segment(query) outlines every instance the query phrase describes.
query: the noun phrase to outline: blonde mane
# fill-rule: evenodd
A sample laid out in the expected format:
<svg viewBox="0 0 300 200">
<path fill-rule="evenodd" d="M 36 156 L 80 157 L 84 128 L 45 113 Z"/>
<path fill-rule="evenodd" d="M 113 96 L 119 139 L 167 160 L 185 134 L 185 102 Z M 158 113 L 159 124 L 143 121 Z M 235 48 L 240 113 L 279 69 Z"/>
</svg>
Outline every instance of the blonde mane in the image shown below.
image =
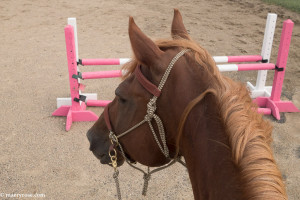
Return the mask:
<svg viewBox="0 0 300 200">
<path fill-rule="evenodd" d="M 182 131 L 186 120 L 190 112 L 196 104 L 200 102 L 207 93 L 213 93 L 217 100 L 221 118 L 225 128 L 232 154 L 232 158 L 237 167 L 239 168 L 243 191 L 244 191 L 244 199 L 287 199 L 285 188 L 281 174 L 274 159 L 270 145 L 272 140 L 271 136 L 272 128 L 269 122 L 264 120 L 261 115 L 256 112 L 257 105 L 253 104 L 248 91 L 242 83 L 236 82 L 222 75 L 219 71 L 214 61 L 207 51 L 195 42 L 191 40 L 179 39 L 174 40 L 162 40 L 155 42 L 161 49 L 173 47 L 178 47 L 187 48 L 193 50 L 187 54 L 193 57 L 200 66 L 207 70 L 213 80 L 211 84 L 207 90 L 189 103 L 185 109 L 179 128 L 178 142 L 182 134 Z M 138 61 L 135 59 L 123 67 L 127 72 L 124 78 L 133 73 Z"/>
</svg>

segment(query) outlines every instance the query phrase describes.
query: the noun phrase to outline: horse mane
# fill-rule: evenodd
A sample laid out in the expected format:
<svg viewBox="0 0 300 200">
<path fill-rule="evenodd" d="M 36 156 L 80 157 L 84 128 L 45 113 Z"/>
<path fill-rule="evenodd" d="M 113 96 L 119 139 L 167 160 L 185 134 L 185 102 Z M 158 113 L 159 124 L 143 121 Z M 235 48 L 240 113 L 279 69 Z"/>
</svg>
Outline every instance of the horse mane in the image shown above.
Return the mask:
<svg viewBox="0 0 300 200">
<path fill-rule="evenodd" d="M 244 84 L 232 80 L 220 73 L 213 59 L 205 49 L 192 40 L 178 38 L 173 40 L 167 39 L 156 41 L 156 44 L 162 49 L 174 47 L 186 48 L 191 49 L 187 56 L 193 56 L 198 65 L 206 70 L 213 80 L 210 84 L 206 91 L 190 102 L 185 109 L 182 115 L 178 131 L 177 147 L 182 136 L 185 122 L 190 112 L 193 108 L 198 103 L 209 93 L 214 95 L 218 103 L 219 114 L 224 125 L 226 134 L 228 139 L 233 161 L 239 169 L 244 195 L 244 199 L 287 199 L 287 197 L 281 174 L 274 159 L 271 148 L 272 136 L 271 138 L 272 128 L 270 123 L 263 119 L 262 115 L 256 112 L 257 106 L 253 103 L 248 91 Z M 123 68 L 126 72 L 123 78 L 127 77 L 132 73 L 139 62 L 134 57 L 132 61 L 124 65 Z"/>
</svg>

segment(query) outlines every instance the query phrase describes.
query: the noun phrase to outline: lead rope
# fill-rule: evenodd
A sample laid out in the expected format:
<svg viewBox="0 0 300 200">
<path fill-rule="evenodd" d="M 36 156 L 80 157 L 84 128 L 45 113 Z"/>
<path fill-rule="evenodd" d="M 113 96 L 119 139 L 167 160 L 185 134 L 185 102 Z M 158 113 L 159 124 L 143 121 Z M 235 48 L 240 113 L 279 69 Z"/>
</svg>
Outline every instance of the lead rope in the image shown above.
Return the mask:
<svg viewBox="0 0 300 200">
<path fill-rule="evenodd" d="M 164 166 L 157 168 L 151 171 L 150 172 L 150 167 L 147 167 L 147 172 L 135 166 L 131 163 L 130 164 L 129 160 L 125 154 L 125 153 L 121 145 L 117 140 L 116 146 L 119 146 L 120 149 L 123 157 L 124 157 L 126 162 L 133 168 L 143 173 L 144 174 L 143 177 L 144 181 L 142 193 L 143 196 L 146 196 L 150 179 L 151 179 L 151 175 L 156 172 L 160 171 L 176 163 L 177 162 L 181 163 L 185 168 L 186 166 L 186 164 L 182 161 L 180 157 L 175 158 L 169 162 L 169 163 Z M 114 155 L 110 155 L 112 154 L 109 151 L 109 155 L 111 159 L 112 163 L 111 163 L 114 169 L 113 177 L 115 181 L 116 185 L 118 200 L 122 200 L 121 195 L 119 180 L 118 178 L 119 172 L 117 168 L 117 162 L 116 151 L 117 150 L 113 149 L 114 153 Z M 115 140 L 111 140 L 112 145 L 114 145 Z"/>
<path fill-rule="evenodd" d="M 117 170 L 116 169 L 113 175 L 113 177 L 115 180 L 117 192 L 118 200 L 122 200 L 120 188 L 118 176 L 119 175 L 119 171 Z"/>
<path fill-rule="evenodd" d="M 172 165 L 178 161 L 184 166 L 186 166 L 184 162 L 177 157 L 172 160 L 166 165 L 155 169 L 151 171 L 149 167 L 147 173 L 141 169 L 131 164 L 128 160 L 121 145 L 118 141 L 118 137 L 119 138 L 125 135 L 146 122 L 147 122 L 149 126 L 157 144 L 158 144 L 159 148 L 166 158 L 170 158 L 169 155 L 169 151 L 166 143 L 166 139 L 163 124 L 160 118 L 155 114 L 157 97 L 153 96 L 150 100 L 147 105 L 147 113 L 144 119 L 140 122 L 126 131 L 121 134 L 117 136 L 110 129 L 109 137 L 111 140 L 112 146 L 114 147 L 114 145 L 119 146 L 122 154 L 128 164 L 135 169 L 136 169 L 144 174 L 143 179 L 144 177 L 144 183 L 143 188 L 142 195 L 146 196 L 147 191 L 150 178 L 153 173 L 157 172 L 166 168 Z M 171 61 L 168 66 L 159 84 L 158 89 L 161 91 L 168 78 L 172 68 L 177 60 L 187 52 L 191 50 L 188 49 L 184 49 L 178 53 Z M 111 155 L 111 148 L 109 151 L 109 155 L 111 159 L 111 163 L 114 169 L 113 177 L 115 180 L 117 192 L 118 200 L 122 200 L 118 176 L 119 172 L 117 168 L 117 154 L 115 149 L 113 148 L 114 152 L 114 155 Z M 157 125 L 162 144 L 161 146 L 154 129 L 151 122 L 153 117 Z"/>
<path fill-rule="evenodd" d="M 114 170 L 113 177 L 115 181 L 116 185 L 118 200 L 119 200 L 123 199 L 121 197 L 121 193 L 120 189 L 119 180 L 118 178 L 119 172 L 117 168 L 117 154 L 115 149 L 114 148 L 109 150 L 109 154 L 111 161 L 110 165 L 111 164 L 113 166 Z M 112 156 L 111 152 L 115 152 L 114 153 Z M 113 144 L 113 142 L 111 139 L 111 143 Z"/>
<path fill-rule="evenodd" d="M 151 178 L 151 175 L 156 172 L 160 171 L 174 164 L 178 161 L 179 162 L 185 166 L 184 162 L 179 158 L 179 157 L 172 160 L 167 164 L 166 165 L 155 169 L 151 171 L 150 172 L 150 167 L 147 167 L 147 172 L 135 166 L 131 163 L 128 160 L 120 143 L 118 145 L 120 148 L 122 155 L 125 159 L 128 164 L 133 168 L 143 173 L 144 174 L 143 179 L 144 179 L 144 183 L 142 193 L 143 196 L 146 196 L 147 191 L 148 187 L 148 184 Z M 117 185 L 117 191 L 120 190 Z"/>
<path fill-rule="evenodd" d="M 144 179 L 144 183 L 142 193 L 143 196 L 147 196 L 146 195 L 148 188 L 149 181 L 151 177 L 150 171 L 150 167 L 147 167 L 147 174 L 144 174 L 143 179 Z"/>
</svg>

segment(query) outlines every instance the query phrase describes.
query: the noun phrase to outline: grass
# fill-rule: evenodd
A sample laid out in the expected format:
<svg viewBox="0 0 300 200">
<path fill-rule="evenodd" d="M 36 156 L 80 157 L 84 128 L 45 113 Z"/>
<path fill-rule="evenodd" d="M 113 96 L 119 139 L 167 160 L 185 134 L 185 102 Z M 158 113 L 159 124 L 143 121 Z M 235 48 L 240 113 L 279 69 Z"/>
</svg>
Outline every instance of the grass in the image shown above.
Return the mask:
<svg viewBox="0 0 300 200">
<path fill-rule="evenodd" d="M 277 5 L 281 6 L 296 12 L 299 13 L 300 13 L 300 0 L 263 0 L 264 2 Z"/>
</svg>

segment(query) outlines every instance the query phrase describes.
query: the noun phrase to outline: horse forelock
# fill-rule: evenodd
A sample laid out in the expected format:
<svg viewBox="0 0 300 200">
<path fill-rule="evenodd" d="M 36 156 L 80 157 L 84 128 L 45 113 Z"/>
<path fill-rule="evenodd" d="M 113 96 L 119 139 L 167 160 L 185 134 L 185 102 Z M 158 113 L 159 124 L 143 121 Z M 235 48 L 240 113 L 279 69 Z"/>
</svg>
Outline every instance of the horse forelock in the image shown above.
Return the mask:
<svg viewBox="0 0 300 200">
<path fill-rule="evenodd" d="M 183 127 L 188 116 L 193 107 L 204 98 L 206 94 L 211 93 L 216 97 L 221 118 L 226 130 L 224 131 L 227 135 L 232 155 L 232 159 L 239 169 L 242 182 L 245 199 L 287 199 L 285 188 L 281 174 L 274 159 L 270 145 L 272 140 L 271 136 L 272 128 L 271 124 L 262 118 L 262 115 L 256 112 L 257 106 L 253 103 L 248 90 L 242 83 L 236 82 L 222 75 L 219 71 L 213 59 L 204 48 L 191 40 L 181 39 L 173 40 L 159 40 L 155 42 L 162 50 L 175 47 L 187 48 L 193 50 L 187 54 L 193 54 L 195 61 L 209 73 L 214 78 L 210 85 L 203 94 L 199 94 L 199 96 L 188 104 L 183 113 L 181 119 L 177 141 L 177 146 L 183 133 Z M 139 63 L 133 56 L 133 60 L 122 67 L 127 73 L 122 77 L 125 78 L 132 74 Z"/>
</svg>

